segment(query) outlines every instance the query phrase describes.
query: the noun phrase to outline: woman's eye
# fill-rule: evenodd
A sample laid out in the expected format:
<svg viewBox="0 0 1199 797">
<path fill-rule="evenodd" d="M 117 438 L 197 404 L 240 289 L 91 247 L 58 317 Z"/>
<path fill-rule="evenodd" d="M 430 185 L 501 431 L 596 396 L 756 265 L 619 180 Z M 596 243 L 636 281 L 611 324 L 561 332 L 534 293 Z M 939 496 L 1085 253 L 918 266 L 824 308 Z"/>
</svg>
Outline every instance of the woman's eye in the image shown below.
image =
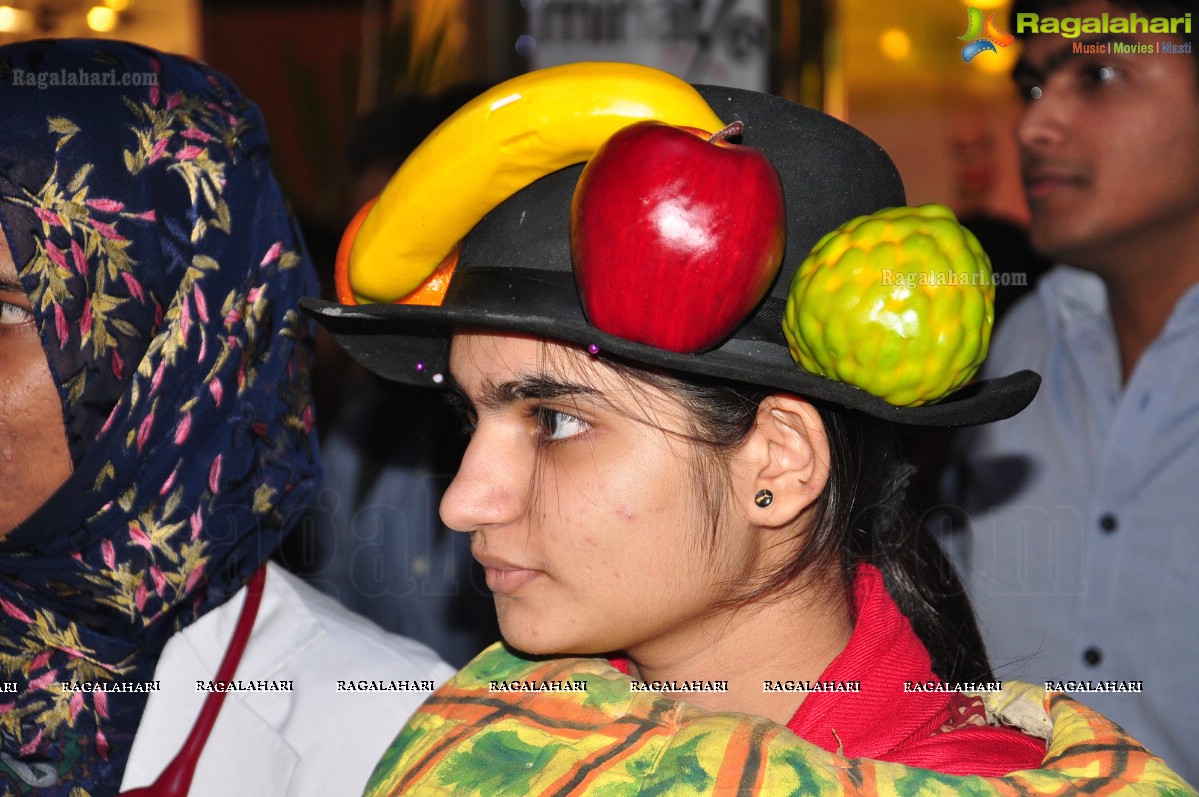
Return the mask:
<svg viewBox="0 0 1199 797">
<path fill-rule="evenodd" d="M 33 315 L 31 311 L 12 303 L 0 301 L 0 325 L 8 326 L 19 325 L 33 320 Z"/>
<path fill-rule="evenodd" d="M 567 439 L 587 431 L 590 427 L 586 422 L 567 413 L 545 407 L 538 407 L 535 411 L 535 419 L 539 430 L 545 439 L 552 441 L 557 441 Z"/>
</svg>

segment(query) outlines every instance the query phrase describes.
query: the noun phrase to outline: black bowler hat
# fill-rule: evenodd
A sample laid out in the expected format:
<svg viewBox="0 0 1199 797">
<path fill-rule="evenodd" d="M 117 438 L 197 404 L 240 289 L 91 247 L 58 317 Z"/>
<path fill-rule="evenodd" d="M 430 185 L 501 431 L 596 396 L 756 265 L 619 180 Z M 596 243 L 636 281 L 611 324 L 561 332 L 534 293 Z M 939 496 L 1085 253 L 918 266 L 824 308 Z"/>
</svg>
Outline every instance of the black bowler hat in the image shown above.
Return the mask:
<svg viewBox="0 0 1199 797">
<path fill-rule="evenodd" d="M 906 203 L 902 183 L 893 163 L 878 145 L 853 128 L 822 113 L 774 96 L 734 88 L 699 86 L 700 93 L 721 119 L 743 121 L 742 143 L 763 151 L 776 167 L 783 184 L 787 218 L 787 240 L 780 272 L 765 300 L 720 346 L 701 353 L 676 353 L 606 334 L 588 323 L 576 286 L 570 250 L 570 209 L 582 164 L 559 170 L 522 189 L 482 219 L 465 238 L 457 266 L 441 306 L 390 304 L 347 305 L 307 298 L 302 304 L 359 363 L 386 378 L 409 384 L 438 384 L 447 370 L 450 334 L 455 326 L 470 326 L 552 338 L 654 368 L 790 392 L 902 424 L 949 427 L 983 423 L 1010 417 L 1024 408 L 1035 396 L 1041 378 L 1031 370 L 966 385 L 936 403 L 910 407 L 895 406 L 865 390 L 802 370 L 791 357 L 781 324 L 792 276 L 819 238 L 852 218 Z M 646 313 L 670 313 L 670 306 L 646 307 Z"/>
</svg>

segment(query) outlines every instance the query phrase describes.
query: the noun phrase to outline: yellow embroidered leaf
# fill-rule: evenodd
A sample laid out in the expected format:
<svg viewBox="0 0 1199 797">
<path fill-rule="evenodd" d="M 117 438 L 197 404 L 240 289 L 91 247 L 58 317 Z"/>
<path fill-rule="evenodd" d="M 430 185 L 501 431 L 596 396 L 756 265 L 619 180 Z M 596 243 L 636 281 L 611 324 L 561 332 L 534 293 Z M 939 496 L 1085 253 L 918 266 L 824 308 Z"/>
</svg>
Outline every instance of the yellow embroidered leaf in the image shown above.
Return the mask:
<svg viewBox="0 0 1199 797">
<path fill-rule="evenodd" d="M 49 117 L 48 122 L 49 132 L 58 134 L 62 137 L 56 147 L 60 148 L 65 144 L 77 133 L 79 132 L 80 128 L 68 119 L 64 117 Z"/>
<path fill-rule="evenodd" d="M 268 485 L 262 484 L 255 490 L 253 505 L 253 511 L 258 515 L 264 514 L 271 510 L 276 494 L 276 490 Z"/>
</svg>

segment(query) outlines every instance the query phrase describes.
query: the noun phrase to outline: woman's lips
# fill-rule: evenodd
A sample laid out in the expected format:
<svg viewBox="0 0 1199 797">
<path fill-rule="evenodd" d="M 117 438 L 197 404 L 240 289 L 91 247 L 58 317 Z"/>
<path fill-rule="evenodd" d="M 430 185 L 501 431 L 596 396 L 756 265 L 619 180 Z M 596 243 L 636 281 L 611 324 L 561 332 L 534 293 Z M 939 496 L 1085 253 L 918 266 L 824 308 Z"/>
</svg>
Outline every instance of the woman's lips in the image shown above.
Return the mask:
<svg viewBox="0 0 1199 797">
<path fill-rule="evenodd" d="M 543 571 L 527 569 L 485 566 L 485 577 L 487 586 L 493 593 L 506 594 L 511 594 L 543 575 Z"/>
</svg>

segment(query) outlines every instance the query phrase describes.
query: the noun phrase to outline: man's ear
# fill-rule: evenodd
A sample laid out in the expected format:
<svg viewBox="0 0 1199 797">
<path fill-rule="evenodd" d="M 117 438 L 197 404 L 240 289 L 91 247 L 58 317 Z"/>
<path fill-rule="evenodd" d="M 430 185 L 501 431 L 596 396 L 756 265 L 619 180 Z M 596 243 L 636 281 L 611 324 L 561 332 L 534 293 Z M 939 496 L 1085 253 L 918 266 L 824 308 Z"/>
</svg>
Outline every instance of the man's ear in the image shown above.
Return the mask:
<svg viewBox="0 0 1199 797">
<path fill-rule="evenodd" d="M 829 475 L 829 446 L 825 427 L 815 407 L 801 398 L 787 394 L 773 394 L 761 402 L 753 428 L 743 445 L 736 482 L 739 493 L 735 499 L 750 520 L 760 526 L 786 527 L 816 501 L 826 486 Z"/>
</svg>

